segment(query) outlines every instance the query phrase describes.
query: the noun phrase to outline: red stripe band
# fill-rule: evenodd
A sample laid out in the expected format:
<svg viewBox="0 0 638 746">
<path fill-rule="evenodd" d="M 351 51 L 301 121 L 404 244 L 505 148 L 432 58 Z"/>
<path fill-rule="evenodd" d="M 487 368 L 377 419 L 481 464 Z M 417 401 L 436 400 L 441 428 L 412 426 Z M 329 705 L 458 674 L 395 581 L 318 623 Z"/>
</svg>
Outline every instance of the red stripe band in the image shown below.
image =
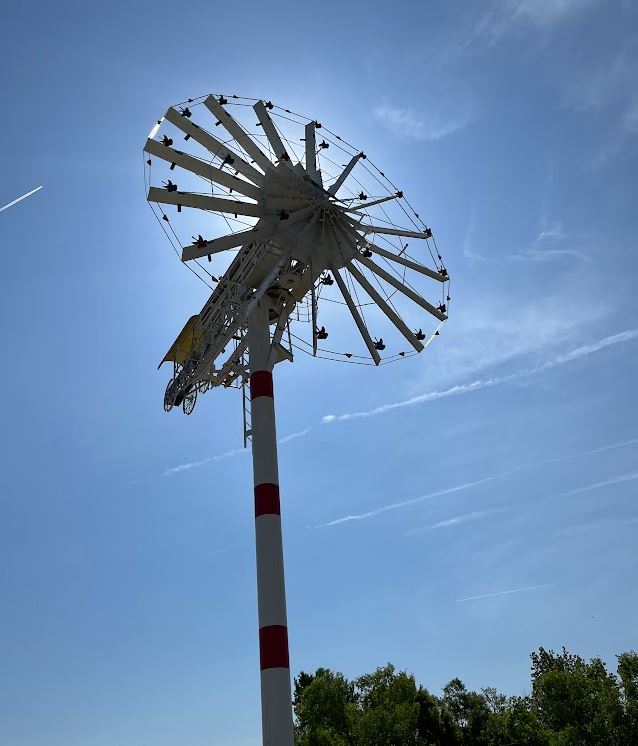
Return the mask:
<svg viewBox="0 0 638 746">
<path fill-rule="evenodd" d="M 273 398 L 273 382 L 272 373 L 269 371 L 254 371 L 250 377 L 250 391 L 251 401 L 259 397 L 266 396 Z"/>
<path fill-rule="evenodd" d="M 263 483 L 255 486 L 254 490 L 255 502 L 255 518 L 267 514 L 271 514 L 280 515 L 280 498 L 278 485 L 270 483 Z"/>
<path fill-rule="evenodd" d="M 289 656 L 287 628 L 281 625 L 271 625 L 260 628 L 259 632 L 260 652 L 260 664 L 261 670 L 276 668 L 289 668 Z"/>
</svg>

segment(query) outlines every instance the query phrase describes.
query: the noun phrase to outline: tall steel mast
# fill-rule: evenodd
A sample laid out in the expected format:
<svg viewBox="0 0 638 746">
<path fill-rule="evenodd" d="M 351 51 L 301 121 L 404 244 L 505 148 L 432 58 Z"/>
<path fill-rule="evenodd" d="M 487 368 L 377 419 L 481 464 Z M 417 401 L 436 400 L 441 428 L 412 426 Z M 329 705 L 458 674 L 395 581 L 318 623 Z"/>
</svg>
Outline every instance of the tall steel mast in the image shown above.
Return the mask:
<svg viewBox="0 0 638 746">
<path fill-rule="evenodd" d="M 359 151 L 316 121 L 258 99 L 251 108 L 237 96 L 211 95 L 170 107 L 151 132 L 145 146 L 149 205 L 183 261 L 211 287 L 212 293 L 199 313 L 190 318 L 163 359 L 174 367 L 163 399 L 166 412 L 179 405 L 187 415 L 193 411 L 198 396 L 215 387 L 242 387 L 244 405 L 244 441 L 252 441 L 263 746 L 292 746 L 294 741 L 273 379 L 273 367 L 282 360 L 293 361 L 293 348 L 330 359 L 377 366 L 421 352 L 437 334 L 447 318 L 449 277 L 430 231 L 397 188 Z M 347 309 L 364 348 L 362 355 L 322 347 L 329 331 L 319 321 L 319 302 L 331 291 L 337 295 L 329 299 Z M 202 216 L 202 230 L 188 242 L 178 238 L 166 206 L 176 208 L 176 220 L 185 207 Z M 212 274 L 205 263 L 234 248 L 238 253 L 220 277 Z M 210 238 L 204 236 L 212 213 L 234 229 L 229 234 Z M 384 322 L 386 339 L 395 332 L 408 349 L 396 348 L 387 354 L 380 323 Z M 417 243 L 421 257 L 430 256 L 432 267 L 425 266 L 420 258 L 408 255 L 406 238 Z M 213 116 L 208 129 L 192 120 L 197 106 Z M 312 324 L 308 343 L 291 332 L 291 325 Z M 414 285 L 425 278 L 426 290 L 440 292 L 439 301 L 428 301 Z M 162 187 L 152 185 L 154 159 L 164 166 Z M 399 307 L 402 302 L 411 318 L 417 309 L 419 329 L 408 326 Z M 239 114 L 251 113 L 251 121 L 243 124 L 227 111 L 233 105 Z M 192 154 L 184 152 L 174 144 L 178 138 L 195 144 Z M 291 122 L 300 130 L 286 138 L 283 128 Z M 343 163 L 337 164 L 323 154 L 329 147 Z M 297 154 L 294 142 L 304 141 L 304 153 Z M 217 125 L 231 137 L 224 140 Z"/>
</svg>

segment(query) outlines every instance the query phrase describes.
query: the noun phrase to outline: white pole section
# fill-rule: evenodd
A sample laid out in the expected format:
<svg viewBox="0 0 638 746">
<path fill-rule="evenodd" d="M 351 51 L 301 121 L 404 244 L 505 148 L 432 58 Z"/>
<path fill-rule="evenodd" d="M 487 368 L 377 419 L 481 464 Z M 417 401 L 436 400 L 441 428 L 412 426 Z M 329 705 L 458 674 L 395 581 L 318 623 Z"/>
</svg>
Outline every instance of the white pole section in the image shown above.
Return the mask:
<svg viewBox="0 0 638 746">
<path fill-rule="evenodd" d="M 263 746 L 293 746 L 292 702 L 288 642 L 278 471 L 277 448 L 273 387 L 272 366 L 269 362 L 270 338 L 267 301 L 263 299 L 250 313 L 248 320 L 252 446 L 254 481 L 259 632 Z"/>
</svg>

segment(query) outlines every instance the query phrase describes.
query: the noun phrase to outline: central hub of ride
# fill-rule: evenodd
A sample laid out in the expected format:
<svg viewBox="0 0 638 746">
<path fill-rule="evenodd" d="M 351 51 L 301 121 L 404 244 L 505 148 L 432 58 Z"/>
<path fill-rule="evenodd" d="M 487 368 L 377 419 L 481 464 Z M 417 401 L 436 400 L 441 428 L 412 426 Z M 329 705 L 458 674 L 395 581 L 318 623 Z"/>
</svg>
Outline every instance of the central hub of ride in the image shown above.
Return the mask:
<svg viewBox="0 0 638 746">
<path fill-rule="evenodd" d="M 335 197 L 309 176 L 301 164 L 292 165 L 286 161 L 281 161 L 278 165 L 267 170 L 262 187 L 263 195 L 262 200 L 265 216 L 258 224 L 259 229 L 268 223 L 276 229 L 274 241 L 282 251 L 290 251 L 291 258 L 312 266 L 314 274 L 334 266 L 341 268 L 352 258 L 354 237 L 352 226 Z M 317 171 L 317 175 L 320 181 L 322 176 Z"/>
</svg>

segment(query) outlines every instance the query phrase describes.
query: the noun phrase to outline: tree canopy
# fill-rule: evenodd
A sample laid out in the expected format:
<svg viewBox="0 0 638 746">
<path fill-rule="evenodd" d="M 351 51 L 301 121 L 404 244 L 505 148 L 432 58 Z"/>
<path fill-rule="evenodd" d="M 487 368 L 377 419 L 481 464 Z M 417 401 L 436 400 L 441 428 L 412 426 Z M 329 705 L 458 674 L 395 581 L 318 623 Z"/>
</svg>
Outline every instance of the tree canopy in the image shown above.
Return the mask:
<svg viewBox="0 0 638 746">
<path fill-rule="evenodd" d="M 390 664 L 350 681 L 340 673 L 322 667 L 313 674 L 301 672 L 295 680 L 294 698 L 296 746 L 603 746 L 625 746 L 638 743 L 638 654 L 632 651 L 618 655 L 617 673 L 610 673 L 600 658 L 586 660 L 563 649 L 559 654 L 541 647 L 531 654 L 531 693 L 526 696 L 506 696 L 492 687 L 470 692 L 459 678 L 453 678 L 437 696 L 416 683 L 414 676 L 396 669 Z"/>
</svg>

